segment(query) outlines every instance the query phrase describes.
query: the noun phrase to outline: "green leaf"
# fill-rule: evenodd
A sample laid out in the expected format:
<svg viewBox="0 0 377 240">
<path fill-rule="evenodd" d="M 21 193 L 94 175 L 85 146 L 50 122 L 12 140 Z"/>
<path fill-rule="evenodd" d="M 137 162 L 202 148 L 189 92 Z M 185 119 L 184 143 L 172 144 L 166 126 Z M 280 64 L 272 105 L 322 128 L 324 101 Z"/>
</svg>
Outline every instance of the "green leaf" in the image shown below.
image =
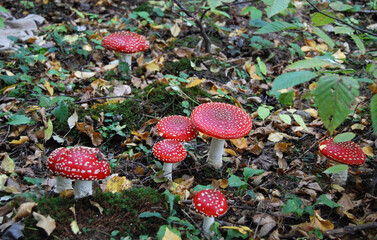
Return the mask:
<svg viewBox="0 0 377 240">
<path fill-rule="evenodd" d="M 265 64 L 260 58 L 261 57 L 257 57 L 257 60 L 258 66 L 260 70 L 263 75 L 267 75 L 267 68 Z"/>
<path fill-rule="evenodd" d="M 41 185 L 44 179 L 42 178 L 38 178 L 24 177 L 24 180 L 29 183 L 32 184 L 34 184 L 38 186 L 39 187 L 41 187 Z"/>
<path fill-rule="evenodd" d="M 240 187 L 246 185 L 247 185 L 247 183 L 241 180 L 241 178 L 237 176 L 232 174 L 228 180 L 229 186 L 232 187 Z"/>
<path fill-rule="evenodd" d="M 52 114 L 60 121 L 65 121 L 67 120 L 69 116 L 69 111 L 68 106 L 62 99 L 60 102 L 59 100 L 58 106 L 51 111 Z"/>
<path fill-rule="evenodd" d="M 291 117 L 287 114 L 279 114 L 280 119 L 285 123 L 290 125 L 291 123 Z"/>
<path fill-rule="evenodd" d="M 246 181 L 251 177 L 255 175 L 260 175 L 265 171 L 262 169 L 256 169 L 245 167 L 244 170 L 243 174 L 244 176 L 244 180 Z"/>
<path fill-rule="evenodd" d="M 313 29 L 315 34 L 323 40 L 324 40 L 331 50 L 332 49 L 333 49 L 335 45 L 335 44 L 331 38 L 323 31 L 319 28 L 318 27 L 314 27 Z"/>
<path fill-rule="evenodd" d="M 298 27 L 297 25 L 281 21 L 277 22 L 272 22 L 265 25 L 260 29 L 253 33 L 256 34 L 262 34 L 276 32 L 285 30 L 290 29 L 297 29 Z"/>
<path fill-rule="evenodd" d="M 295 120 L 301 127 L 307 131 L 309 131 L 304 121 L 301 116 L 296 114 L 292 114 L 292 115 Z"/>
<path fill-rule="evenodd" d="M 323 204 L 331 208 L 338 207 L 342 207 L 342 206 L 338 204 L 327 198 L 328 197 L 324 194 L 322 194 L 319 198 L 317 202 L 313 205 Z"/>
<path fill-rule="evenodd" d="M 298 71 L 294 72 L 290 72 L 279 75 L 281 76 L 276 77 L 274 81 L 273 80 L 272 90 L 272 94 L 277 95 L 277 91 L 281 90 L 282 89 L 286 89 L 302 83 L 307 82 L 318 76 L 318 74 L 314 72 L 308 71 Z"/>
<path fill-rule="evenodd" d="M 321 26 L 336 22 L 335 21 L 335 19 L 329 17 L 321 13 L 317 12 L 312 15 L 312 21 L 315 26 Z M 324 11 L 325 13 L 335 17 L 335 14 L 333 13 Z"/>
<path fill-rule="evenodd" d="M 334 67 L 339 67 L 341 66 L 334 61 L 329 59 L 323 59 L 313 58 L 311 59 L 307 59 L 298 61 L 288 66 L 286 69 L 294 69 L 313 68 Z"/>
<path fill-rule="evenodd" d="M 346 133 L 338 134 L 338 135 L 334 137 L 333 142 L 343 142 L 352 140 L 355 136 L 355 134 L 351 132 L 344 132 Z"/>
<path fill-rule="evenodd" d="M 284 93 L 283 93 L 279 95 L 279 98 L 278 98 L 281 105 L 285 107 L 286 106 L 292 106 L 293 104 L 293 102 L 295 95 L 294 91 L 289 91 Z"/>
<path fill-rule="evenodd" d="M 334 27 L 334 33 L 337 34 L 349 34 L 349 35 L 354 33 L 354 29 L 350 28 L 352 27 L 343 26 L 341 27 Z"/>
<path fill-rule="evenodd" d="M 328 174 L 339 173 L 343 171 L 348 170 L 348 165 L 342 164 L 338 164 L 336 165 L 335 165 L 331 167 L 330 167 L 324 171 L 322 172 Z"/>
<path fill-rule="evenodd" d="M 351 37 L 354 41 L 356 44 L 356 45 L 362 54 L 365 54 L 366 52 L 366 50 L 364 44 L 358 35 L 352 34 Z"/>
<path fill-rule="evenodd" d="M 371 98 L 370 107 L 372 123 L 374 130 L 374 131 L 377 135 L 377 94 L 376 94 Z"/>
<path fill-rule="evenodd" d="M 333 74 L 326 74 L 320 78 L 317 84 L 317 88 L 314 93 L 315 97 L 315 102 L 318 108 L 318 112 L 320 117 L 323 122 L 325 127 L 332 133 L 346 118 L 351 111 L 351 107 L 352 103 L 359 94 L 359 86 L 358 82 L 354 79 L 350 77 L 346 77 Z"/>
<path fill-rule="evenodd" d="M 146 211 L 148 212 L 144 212 L 140 214 L 139 215 L 140 218 L 144 218 L 155 217 L 163 219 L 162 215 L 158 212 L 152 212 Z"/>
<path fill-rule="evenodd" d="M 270 18 L 275 15 L 283 11 L 287 8 L 290 1 L 288 0 L 274 0 L 272 4 L 268 7 L 265 10 L 267 14 L 268 18 Z"/>
<path fill-rule="evenodd" d="M 5 8 L 1 6 L 0 7 L 0 12 L 3 12 L 8 13 L 9 11 Z"/>
<path fill-rule="evenodd" d="M 6 124 L 13 125 L 19 125 L 28 124 L 32 122 L 32 120 L 24 115 L 20 115 L 17 114 L 13 115 L 12 115 Z"/>
<path fill-rule="evenodd" d="M 258 115 L 262 120 L 266 119 L 269 115 L 270 114 L 270 110 L 267 108 L 261 106 L 259 107 L 258 107 L 257 111 Z"/>
<path fill-rule="evenodd" d="M 193 189 L 193 191 L 198 191 L 198 192 L 202 190 L 209 189 L 216 189 L 210 184 L 208 185 L 196 185 Z"/>
<path fill-rule="evenodd" d="M 295 198 L 296 199 L 290 199 L 283 205 L 282 212 L 283 214 L 290 213 L 295 213 L 300 216 L 301 216 L 304 211 L 301 207 L 302 202 Z"/>
<path fill-rule="evenodd" d="M 353 6 L 346 4 L 343 3 L 339 1 L 335 1 L 337 2 L 333 2 L 329 4 L 330 8 L 331 8 L 336 11 L 345 11 L 349 10 L 353 8 Z"/>
<path fill-rule="evenodd" d="M 213 10 L 219 6 L 222 5 L 221 1 L 219 0 L 207 0 L 207 2 L 209 6 L 211 9 L 212 10 Z"/>
<path fill-rule="evenodd" d="M 53 131 L 53 124 L 51 120 L 52 119 L 48 119 L 48 124 L 46 125 L 48 125 L 46 129 L 44 130 L 44 134 L 45 136 L 44 137 L 45 141 L 49 140 L 51 138 Z"/>
</svg>

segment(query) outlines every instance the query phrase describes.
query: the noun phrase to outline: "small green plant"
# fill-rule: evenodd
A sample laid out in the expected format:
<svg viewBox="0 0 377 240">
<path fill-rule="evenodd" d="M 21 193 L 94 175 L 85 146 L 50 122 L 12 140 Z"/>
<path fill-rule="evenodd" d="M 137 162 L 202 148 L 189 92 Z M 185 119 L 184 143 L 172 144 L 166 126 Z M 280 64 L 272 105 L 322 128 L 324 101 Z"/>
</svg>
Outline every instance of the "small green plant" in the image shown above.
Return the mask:
<svg viewBox="0 0 377 240">
<path fill-rule="evenodd" d="M 247 182 L 249 178 L 255 175 L 259 175 L 263 173 L 263 170 L 258 169 L 254 169 L 246 167 L 243 173 L 244 177 L 242 180 L 241 177 L 231 174 L 228 180 L 229 187 L 236 187 L 238 188 L 237 193 L 237 195 L 243 195 L 246 191 L 248 185 Z M 253 195 L 253 191 L 248 191 L 247 193 L 251 195 Z"/>
</svg>

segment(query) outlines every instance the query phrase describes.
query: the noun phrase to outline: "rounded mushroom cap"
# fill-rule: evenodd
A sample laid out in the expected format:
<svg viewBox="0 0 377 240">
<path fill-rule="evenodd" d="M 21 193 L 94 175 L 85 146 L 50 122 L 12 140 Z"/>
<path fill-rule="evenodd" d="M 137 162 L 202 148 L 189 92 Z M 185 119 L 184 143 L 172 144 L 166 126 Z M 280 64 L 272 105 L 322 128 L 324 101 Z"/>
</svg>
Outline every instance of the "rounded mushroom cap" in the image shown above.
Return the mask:
<svg viewBox="0 0 377 240">
<path fill-rule="evenodd" d="M 217 217 L 222 215 L 227 211 L 228 207 L 227 201 L 224 195 L 219 191 L 211 189 L 206 189 L 197 193 L 193 200 L 193 202 L 194 206 L 197 211 L 205 216 L 212 217 Z"/>
<path fill-rule="evenodd" d="M 102 46 L 107 49 L 125 53 L 134 53 L 142 51 L 146 51 L 149 47 L 149 42 L 142 36 L 132 32 L 126 31 L 122 31 L 118 32 L 112 33 L 103 38 L 102 42 Z"/>
<path fill-rule="evenodd" d="M 252 123 L 251 119 L 246 112 L 236 106 L 224 103 L 214 102 L 205 103 L 198 106 L 194 109 L 191 115 L 191 119 L 195 127 L 201 132 L 209 136 L 220 139 L 235 139 L 243 137 L 247 135 L 251 131 L 252 127 Z"/>
<path fill-rule="evenodd" d="M 159 135 L 166 139 L 172 139 L 176 140 L 180 142 L 186 142 L 190 141 L 194 139 L 198 136 L 199 132 L 198 131 L 194 126 L 191 121 L 190 118 L 183 116 L 175 115 L 171 115 L 173 116 L 168 116 L 161 119 L 157 124 L 157 130 Z"/>
<path fill-rule="evenodd" d="M 62 153 L 56 165 L 56 169 L 59 173 L 59 175 L 69 179 L 84 180 L 90 181 L 103 179 L 110 175 L 110 166 L 105 157 L 99 150 L 95 148 L 83 147 L 74 147 L 76 148 L 71 148 Z"/>
<path fill-rule="evenodd" d="M 49 170 L 50 170 L 53 175 L 59 175 L 59 174 L 56 170 L 56 164 L 58 161 L 61 155 L 66 149 L 65 147 L 62 147 L 55 149 L 50 155 L 47 160 L 46 165 Z"/>
<path fill-rule="evenodd" d="M 362 150 L 360 146 L 359 146 L 355 143 L 351 141 L 342 142 L 338 142 L 334 143 L 332 138 L 330 138 L 323 141 L 319 144 L 319 149 L 322 154 L 328 158 L 337 162 L 349 165 L 360 165 L 364 163 L 366 159 L 366 156 Z"/>
<path fill-rule="evenodd" d="M 176 163 L 181 161 L 185 159 L 187 154 L 185 149 L 181 143 L 175 140 L 170 139 L 166 139 L 156 143 L 153 148 L 153 153 L 156 158 L 166 163 Z"/>
</svg>

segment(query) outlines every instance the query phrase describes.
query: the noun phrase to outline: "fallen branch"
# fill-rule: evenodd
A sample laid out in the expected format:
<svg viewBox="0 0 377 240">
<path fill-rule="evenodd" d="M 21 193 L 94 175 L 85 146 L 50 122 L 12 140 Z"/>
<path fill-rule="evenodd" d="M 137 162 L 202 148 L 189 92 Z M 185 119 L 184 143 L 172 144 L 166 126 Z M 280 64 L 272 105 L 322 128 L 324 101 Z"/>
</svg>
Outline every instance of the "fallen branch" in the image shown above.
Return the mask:
<svg viewBox="0 0 377 240">
<path fill-rule="evenodd" d="M 358 231 L 370 229 L 376 229 L 377 227 L 377 222 L 371 222 L 373 223 L 368 223 L 360 225 L 347 226 L 343 228 L 340 228 L 332 230 L 325 232 L 325 235 L 328 236 L 343 236 L 349 234 L 353 234 Z"/>
</svg>

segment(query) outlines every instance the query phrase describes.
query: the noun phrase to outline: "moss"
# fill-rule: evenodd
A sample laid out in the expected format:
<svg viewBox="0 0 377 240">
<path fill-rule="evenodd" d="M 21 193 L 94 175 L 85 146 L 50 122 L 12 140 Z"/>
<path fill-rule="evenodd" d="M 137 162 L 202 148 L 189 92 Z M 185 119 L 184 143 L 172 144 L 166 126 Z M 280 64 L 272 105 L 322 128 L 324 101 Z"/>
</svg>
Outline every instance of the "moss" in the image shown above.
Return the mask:
<svg viewBox="0 0 377 240">
<path fill-rule="evenodd" d="M 92 234 L 104 234 L 104 237 L 115 230 L 121 231 L 118 236 L 126 236 L 135 237 L 146 234 L 154 237 L 161 223 L 157 222 L 155 218 L 138 218 L 139 214 L 146 211 L 159 211 L 165 218 L 168 214 L 165 208 L 165 201 L 163 196 L 155 189 L 141 187 L 143 188 L 135 188 L 118 193 L 108 193 L 98 192 L 93 196 L 77 200 L 57 197 L 46 196 L 40 199 L 34 199 L 38 204 L 38 211 L 43 215 L 52 217 L 56 222 L 56 228 L 52 235 L 65 237 L 68 239 L 91 239 Z M 53 236 L 48 238 L 46 234 L 35 226 L 36 222 L 32 216 L 25 218 L 25 232 L 24 230 L 25 239 L 53 239 Z M 82 234 L 78 235 L 74 235 L 71 229 L 70 224 L 75 218 L 70 208 L 75 208 L 77 222 Z M 103 209 L 103 213 L 101 215 L 98 208 L 92 202 L 98 203 Z M 83 229 L 91 229 L 94 231 L 83 231 Z"/>
<path fill-rule="evenodd" d="M 193 70 L 191 66 L 190 59 L 186 58 L 184 58 L 179 61 L 173 62 L 166 62 L 164 63 L 165 69 L 168 72 L 174 75 L 179 75 L 180 72 L 187 70 Z"/>
</svg>

